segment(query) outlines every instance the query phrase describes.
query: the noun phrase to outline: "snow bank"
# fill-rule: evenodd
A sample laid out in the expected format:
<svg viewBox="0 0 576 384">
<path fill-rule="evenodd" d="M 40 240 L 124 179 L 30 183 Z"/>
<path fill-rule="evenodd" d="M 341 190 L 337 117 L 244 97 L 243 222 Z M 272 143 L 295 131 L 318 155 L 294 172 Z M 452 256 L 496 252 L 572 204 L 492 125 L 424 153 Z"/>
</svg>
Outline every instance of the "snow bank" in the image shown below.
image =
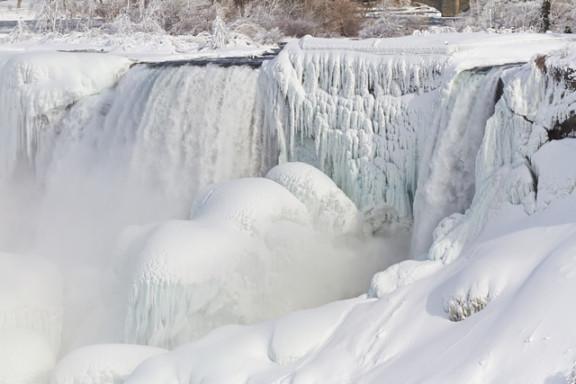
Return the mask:
<svg viewBox="0 0 576 384">
<path fill-rule="evenodd" d="M 152 357 L 166 353 L 168 351 L 162 349 L 144 346 L 121 344 L 105 344 L 103 345 L 92 345 L 78 349 L 63 358 L 58 364 L 55 369 L 50 382 L 53 384 L 100 384 L 104 383 L 113 384 L 122 384 L 141 362 Z"/>
<path fill-rule="evenodd" d="M 576 153 L 574 150 L 575 146 L 573 138 L 568 138 L 563 140 L 550 142 L 545 145 L 536 152 L 532 158 L 532 163 L 537 180 L 537 206 L 542 209 L 549 205 L 554 200 L 564 198 L 570 195 L 576 187 L 576 171 L 571 165 L 576 163 Z"/>
<path fill-rule="evenodd" d="M 305 356 L 318 350 L 335 328 L 358 303 L 354 300 L 328 304 L 310 311 L 300 311 L 292 313 L 276 321 L 254 326 L 228 326 L 219 328 L 195 343 L 186 344 L 164 355 L 149 360 L 140 365 L 126 382 L 127 384 L 140 383 L 154 383 L 175 378 L 173 374 L 177 372 L 186 379 L 190 377 L 207 382 L 221 383 L 226 382 L 275 382 L 300 364 Z M 214 359 L 206 351 L 221 352 L 218 359 Z"/>
</svg>

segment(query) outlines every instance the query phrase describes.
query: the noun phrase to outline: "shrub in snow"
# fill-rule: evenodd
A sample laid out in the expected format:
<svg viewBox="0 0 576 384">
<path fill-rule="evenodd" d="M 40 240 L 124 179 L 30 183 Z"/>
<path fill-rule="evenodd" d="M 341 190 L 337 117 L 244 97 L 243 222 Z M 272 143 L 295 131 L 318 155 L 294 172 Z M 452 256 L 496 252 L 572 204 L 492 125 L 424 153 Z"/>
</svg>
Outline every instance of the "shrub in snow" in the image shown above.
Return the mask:
<svg viewBox="0 0 576 384">
<path fill-rule="evenodd" d="M 456 322 L 461 321 L 485 308 L 490 300 L 490 296 L 473 296 L 468 292 L 465 294 L 458 294 L 449 299 L 446 305 L 446 311 L 448 314 L 450 320 Z"/>
<path fill-rule="evenodd" d="M 382 16 L 382 17 L 375 19 L 370 19 L 364 22 L 358 34 L 359 37 L 364 38 L 373 38 L 371 37 L 379 38 L 403 36 L 412 34 L 417 28 L 421 27 L 421 18 L 406 16 L 402 16 L 390 13 Z"/>
<path fill-rule="evenodd" d="M 576 363 L 574 363 L 570 370 L 566 375 L 566 384 L 576 384 Z"/>
<path fill-rule="evenodd" d="M 212 49 L 215 49 L 225 47 L 228 43 L 230 39 L 229 38 L 228 33 L 226 29 L 226 25 L 222 19 L 218 14 L 213 22 L 212 29 L 212 41 L 211 45 Z"/>
</svg>

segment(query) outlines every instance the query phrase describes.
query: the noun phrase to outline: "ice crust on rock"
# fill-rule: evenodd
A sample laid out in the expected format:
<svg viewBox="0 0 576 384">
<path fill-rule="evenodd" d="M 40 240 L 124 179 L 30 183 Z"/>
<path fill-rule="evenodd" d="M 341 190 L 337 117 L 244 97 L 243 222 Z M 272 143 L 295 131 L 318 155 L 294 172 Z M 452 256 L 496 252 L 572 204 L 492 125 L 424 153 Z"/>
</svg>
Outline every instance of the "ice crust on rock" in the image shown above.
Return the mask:
<svg viewBox="0 0 576 384">
<path fill-rule="evenodd" d="M 502 77 L 502 95 L 495 106 L 494 114 L 488 119 L 484 136 L 476 160 L 476 173 L 475 177 L 476 191 L 470 208 L 456 226 L 448 226 L 445 231 L 442 224 L 436 231 L 434 242 L 427 255 L 432 259 L 441 259 L 449 263 L 458 255 L 466 243 L 477 236 L 492 211 L 502 203 L 521 204 L 525 210 L 529 214 L 546 207 L 554 197 L 568 193 L 565 189 L 555 190 L 559 185 L 546 179 L 546 175 L 540 183 L 540 172 L 533 162 L 538 157 L 534 155 L 550 138 L 550 133 L 557 129 L 558 124 L 569 119 L 576 107 L 574 92 L 570 90 L 571 85 L 569 77 L 572 71 L 566 61 L 565 54 L 555 53 L 549 60 L 546 55 L 538 55 L 521 67 L 507 71 Z M 541 196 L 539 186 L 543 187 Z"/>
</svg>

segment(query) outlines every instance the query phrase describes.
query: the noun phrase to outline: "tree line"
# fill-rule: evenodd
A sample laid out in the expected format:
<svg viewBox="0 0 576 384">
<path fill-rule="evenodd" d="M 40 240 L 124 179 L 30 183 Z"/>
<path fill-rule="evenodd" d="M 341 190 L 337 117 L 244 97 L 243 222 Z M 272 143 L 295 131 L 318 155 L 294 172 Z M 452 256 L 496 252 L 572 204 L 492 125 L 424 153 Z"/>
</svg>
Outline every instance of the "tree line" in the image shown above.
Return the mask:
<svg viewBox="0 0 576 384">
<path fill-rule="evenodd" d="M 75 29 L 84 29 L 112 24 L 129 24 L 145 31 L 164 32 L 175 35 L 212 34 L 216 20 L 230 32 L 244 35 L 264 43 L 276 41 L 286 36 L 297 37 L 308 35 L 331 37 L 391 37 L 411 34 L 416 30 L 428 29 L 428 19 L 415 15 L 411 16 L 395 12 L 379 12 L 377 17 L 370 17 L 374 9 L 395 8 L 411 5 L 409 0 L 383 0 L 377 1 L 357 0 L 40 0 L 37 29 L 64 32 Z M 470 0 L 470 9 L 444 25 L 453 30 L 500 30 L 572 32 L 576 17 L 576 0 Z"/>
</svg>

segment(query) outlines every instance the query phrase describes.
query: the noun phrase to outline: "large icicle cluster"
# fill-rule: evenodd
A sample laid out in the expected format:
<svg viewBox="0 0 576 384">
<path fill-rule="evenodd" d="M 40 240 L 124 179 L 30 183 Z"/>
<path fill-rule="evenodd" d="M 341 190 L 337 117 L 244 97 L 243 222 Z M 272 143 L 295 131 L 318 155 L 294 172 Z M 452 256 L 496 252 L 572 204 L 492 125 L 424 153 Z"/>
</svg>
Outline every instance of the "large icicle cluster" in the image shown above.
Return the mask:
<svg viewBox="0 0 576 384">
<path fill-rule="evenodd" d="M 291 43 L 264 70 L 262 90 L 267 93 L 266 121 L 277 131 L 282 161 L 305 161 L 316 165 L 336 182 L 339 187 L 362 209 L 368 210 L 384 206 L 389 208 L 383 210 L 386 221 L 411 223 L 413 198 L 416 186 L 418 154 L 417 135 L 429 122 L 431 113 L 418 107 L 419 100 L 428 98 L 430 92 L 440 87 L 443 70 L 447 64 L 447 56 L 405 52 L 401 56 L 383 47 L 369 45 L 362 53 L 362 42 L 355 43 L 355 52 L 330 49 L 320 43 L 330 44 L 329 41 L 306 38 L 297 43 Z"/>
</svg>

